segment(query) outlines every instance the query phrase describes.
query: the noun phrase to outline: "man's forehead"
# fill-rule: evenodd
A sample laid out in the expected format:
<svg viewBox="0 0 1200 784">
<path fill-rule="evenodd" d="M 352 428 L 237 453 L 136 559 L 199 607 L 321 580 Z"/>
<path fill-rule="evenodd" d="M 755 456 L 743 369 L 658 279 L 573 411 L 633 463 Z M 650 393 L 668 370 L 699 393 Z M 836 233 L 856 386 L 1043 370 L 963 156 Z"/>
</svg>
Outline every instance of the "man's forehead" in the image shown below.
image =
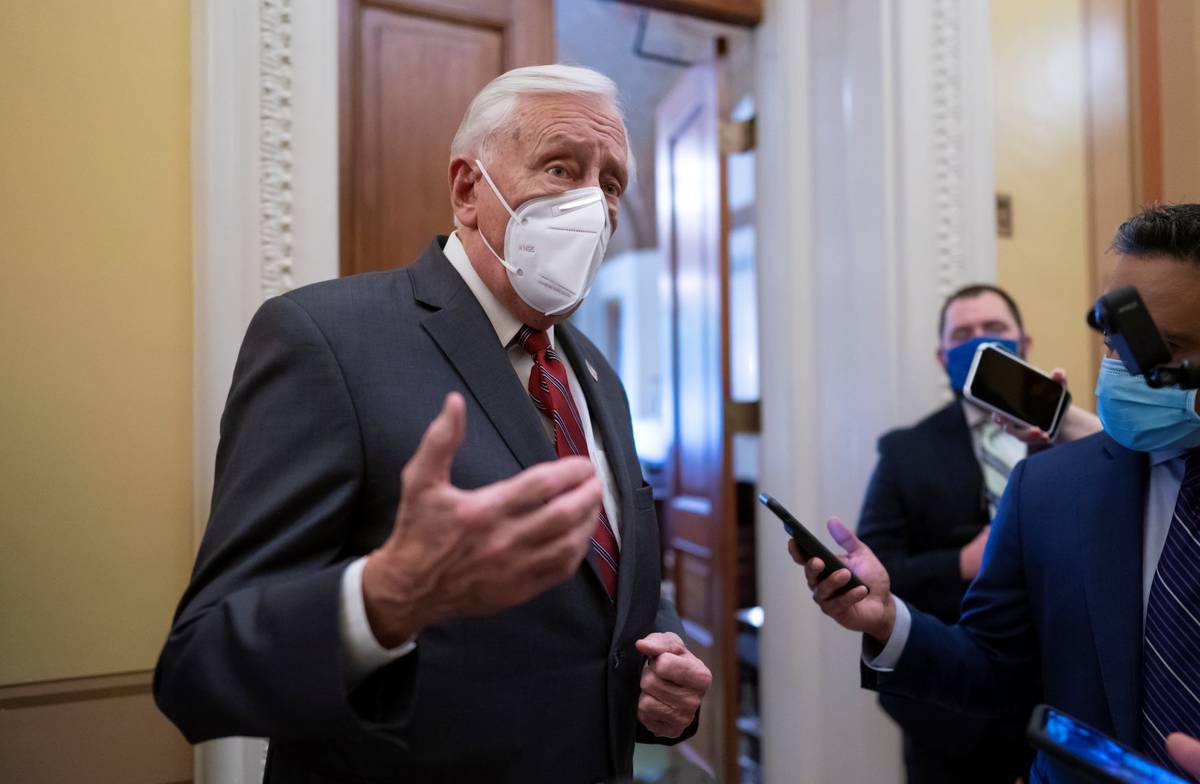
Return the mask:
<svg viewBox="0 0 1200 784">
<path fill-rule="evenodd" d="M 951 302 L 947 309 L 946 323 L 948 327 L 952 326 L 957 323 L 993 320 L 1001 320 L 1015 324 L 1015 320 L 1006 302 L 997 293 L 990 291 L 985 291 L 973 296 L 960 298 Z"/>
<path fill-rule="evenodd" d="M 1200 268 L 1197 264 L 1165 257 L 1138 258 L 1122 256 L 1114 269 L 1107 290 L 1128 286 L 1136 287 L 1152 316 L 1161 328 L 1183 328 L 1200 326 Z"/>
<path fill-rule="evenodd" d="M 523 96 L 517 110 L 520 114 L 517 126 L 519 139 L 537 145 L 577 143 L 593 143 L 598 139 L 622 149 L 626 146 L 626 133 L 624 124 L 611 105 L 601 97 L 564 94 Z"/>
</svg>

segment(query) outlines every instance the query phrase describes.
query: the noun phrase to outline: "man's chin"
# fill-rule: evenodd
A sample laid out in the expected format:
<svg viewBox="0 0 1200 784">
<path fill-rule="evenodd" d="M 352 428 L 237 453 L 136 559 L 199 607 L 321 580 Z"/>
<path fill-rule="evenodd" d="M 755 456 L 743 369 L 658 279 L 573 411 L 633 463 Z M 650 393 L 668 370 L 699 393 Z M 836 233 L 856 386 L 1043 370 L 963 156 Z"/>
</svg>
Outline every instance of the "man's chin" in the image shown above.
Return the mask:
<svg viewBox="0 0 1200 784">
<path fill-rule="evenodd" d="M 528 325 L 541 329 L 546 329 L 551 326 L 555 326 L 568 320 L 579 308 L 582 304 L 582 300 L 569 309 L 564 311 L 553 314 L 545 314 L 535 311 L 538 323 L 531 323 Z"/>
</svg>

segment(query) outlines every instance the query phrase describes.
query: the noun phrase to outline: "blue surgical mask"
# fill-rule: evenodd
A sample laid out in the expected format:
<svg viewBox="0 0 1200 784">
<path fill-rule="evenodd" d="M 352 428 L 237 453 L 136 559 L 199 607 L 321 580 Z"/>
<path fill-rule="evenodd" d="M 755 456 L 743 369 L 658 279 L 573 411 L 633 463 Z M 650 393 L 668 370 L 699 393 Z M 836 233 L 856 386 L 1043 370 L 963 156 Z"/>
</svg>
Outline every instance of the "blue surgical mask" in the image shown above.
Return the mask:
<svg viewBox="0 0 1200 784">
<path fill-rule="evenodd" d="M 965 386 L 970 369 L 979 346 L 986 344 L 994 344 L 1015 355 L 1019 355 L 1019 344 L 1015 340 L 990 337 L 978 337 L 954 347 L 945 353 L 947 373 L 954 391 L 961 392 Z"/>
<path fill-rule="evenodd" d="M 1105 358 L 1100 369 L 1096 391 L 1098 414 L 1106 432 L 1121 445 L 1137 451 L 1148 452 L 1170 449 L 1188 449 L 1200 446 L 1200 415 L 1195 410 L 1197 390 L 1185 390 L 1169 387 L 1155 389 L 1150 387 L 1141 376 L 1131 376 L 1120 360 Z"/>
</svg>

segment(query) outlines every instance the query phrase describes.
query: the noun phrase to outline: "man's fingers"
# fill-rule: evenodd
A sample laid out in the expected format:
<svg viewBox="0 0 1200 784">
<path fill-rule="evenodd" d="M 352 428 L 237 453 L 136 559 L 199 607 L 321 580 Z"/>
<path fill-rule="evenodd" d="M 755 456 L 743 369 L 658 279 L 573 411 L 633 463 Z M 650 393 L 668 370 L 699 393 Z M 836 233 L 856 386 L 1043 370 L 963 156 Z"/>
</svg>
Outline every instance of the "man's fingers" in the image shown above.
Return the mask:
<svg viewBox="0 0 1200 784">
<path fill-rule="evenodd" d="M 656 657 L 666 653 L 685 654 L 687 650 L 683 642 L 676 634 L 669 632 L 655 632 L 642 639 L 635 642 L 636 649 L 645 656 Z"/>
<path fill-rule="evenodd" d="M 815 589 L 820 579 L 820 575 L 825 567 L 824 561 L 819 558 L 813 558 L 804 563 L 804 569 L 807 582 L 810 589 Z"/>
<path fill-rule="evenodd" d="M 595 467 L 587 457 L 569 457 L 532 466 L 511 478 L 494 483 L 475 491 L 489 508 L 495 509 L 497 517 L 507 517 L 521 514 L 541 506 L 595 476 Z"/>
<path fill-rule="evenodd" d="M 669 684 L 691 693 L 706 690 L 711 683 L 711 674 L 706 666 L 698 659 L 685 651 L 684 654 L 666 653 L 648 663 L 648 673 Z"/>
<path fill-rule="evenodd" d="M 602 504 L 603 488 L 600 478 L 593 476 L 516 520 L 509 523 L 510 531 L 514 541 L 533 546 L 550 542 L 561 537 L 591 532 L 596 524 Z"/>
<path fill-rule="evenodd" d="M 639 718 L 645 723 L 649 720 L 657 725 L 658 731 L 670 727 L 678 721 L 675 711 L 668 705 L 650 694 L 644 692 L 639 696 L 638 706 Z M 655 731 L 656 727 L 647 727 Z"/>
<path fill-rule="evenodd" d="M 833 517 L 828 520 L 827 527 L 830 533 L 838 544 L 849 554 L 854 554 L 860 547 L 865 547 L 853 532 L 848 529 L 837 517 Z"/>
<path fill-rule="evenodd" d="M 681 717 L 685 715 L 693 715 L 700 706 L 701 702 L 701 695 L 699 691 L 680 687 L 670 683 L 647 672 L 644 676 L 641 686 L 641 693 L 649 696 L 670 707 Z"/>
<path fill-rule="evenodd" d="M 446 396 L 441 411 L 426 429 L 415 452 L 406 465 L 403 474 L 405 492 L 409 492 L 413 487 L 448 481 L 454 456 L 462 441 L 465 431 L 465 402 L 461 394 L 452 391 Z"/>
<path fill-rule="evenodd" d="M 1168 735 L 1166 742 L 1166 749 L 1176 763 L 1194 776 L 1200 776 L 1200 741 L 1179 732 L 1175 732 Z"/>
<path fill-rule="evenodd" d="M 600 478 L 594 476 L 558 495 L 523 517 L 516 525 L 520 528 L 522 538 L 531 541 L 542 541 L 555 538 L 580 528 L 592 529 L 589 524 L 599 519 L 601 506 L 604 501 L 604 486 L 600 482 Z"/>
<path fill-rule="evenodd" d="M 850 570 L 846 568 L 840 568 L 827 578 L 819 582 L 816 586 L 813 593 L 813 598 L 819 602 L 824 602 L 831 598 L 835 592 L 850 582 L 851 576 Z"/>
<path fill-rule="evenodd" d="M 820 605 L 824 612 L 837 620 L 845 616 L 860 602 L 868 596 L 868 589 L 864 586 L 859 586 L 840 596 L 821 600 Z"/>
</svg>

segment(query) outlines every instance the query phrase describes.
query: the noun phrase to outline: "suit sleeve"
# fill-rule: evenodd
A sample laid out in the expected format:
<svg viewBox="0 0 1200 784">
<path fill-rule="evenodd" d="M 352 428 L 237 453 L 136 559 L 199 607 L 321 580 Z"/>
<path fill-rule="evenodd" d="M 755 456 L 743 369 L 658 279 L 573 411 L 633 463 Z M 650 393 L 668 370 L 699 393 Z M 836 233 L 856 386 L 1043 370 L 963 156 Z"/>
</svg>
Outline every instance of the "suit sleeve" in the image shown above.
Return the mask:
<svg viewBox="0 0 1200 784">
<path fill-rule="evenodd" d="M 910 541 L 913 520 L 902 490 L 899 463 L 903 458 L 889 438 L 885 437 L 879 444 L 879 460 L 868 486 L 858 527 L 858 536 L 872 549 L 889 573 L 893 592 L 922 608 L 952 617 L 957 614 L 957 599 L 961 594 L 963 583 L 959 569 L 959 549 L 946 548 L 913 553 Z"/>
<path fill-rule="evenodd" d="M 953 627 L 912 608 L 912 624 L 907 643 L 893 672 L 883 672 L 862 667 L 863 686 L 892 694 L 933 702 L 956 711 L 983 716 L 1023 715 L 1033 706 L 1040 691 L 1037 643 L 1038 638 L 1026 585 L 1021 531 L 1023 478 L 1026 464 L 1022 463 L 1014 470 L 987 544 L 981 571 L 964 598 L 962 620 Z"/>
<path fill-rule="evenodd" d="M 351 692 L 339 628 L 341 575 L 352 559 L 342 551 L 363 477 L 363 453 L 356 414 L 334 353 L 307 311 L 285 296 L 265 302 L 251 322 L 240 353 L 222 420 L 211 512 L 190 584 L 184 593 L 155 672 L 155 700 L 192 743 L 229 735 L 300 739 L 397 728 L 409 714 L 419 651 L 376 671 Z"/>
</svg>

